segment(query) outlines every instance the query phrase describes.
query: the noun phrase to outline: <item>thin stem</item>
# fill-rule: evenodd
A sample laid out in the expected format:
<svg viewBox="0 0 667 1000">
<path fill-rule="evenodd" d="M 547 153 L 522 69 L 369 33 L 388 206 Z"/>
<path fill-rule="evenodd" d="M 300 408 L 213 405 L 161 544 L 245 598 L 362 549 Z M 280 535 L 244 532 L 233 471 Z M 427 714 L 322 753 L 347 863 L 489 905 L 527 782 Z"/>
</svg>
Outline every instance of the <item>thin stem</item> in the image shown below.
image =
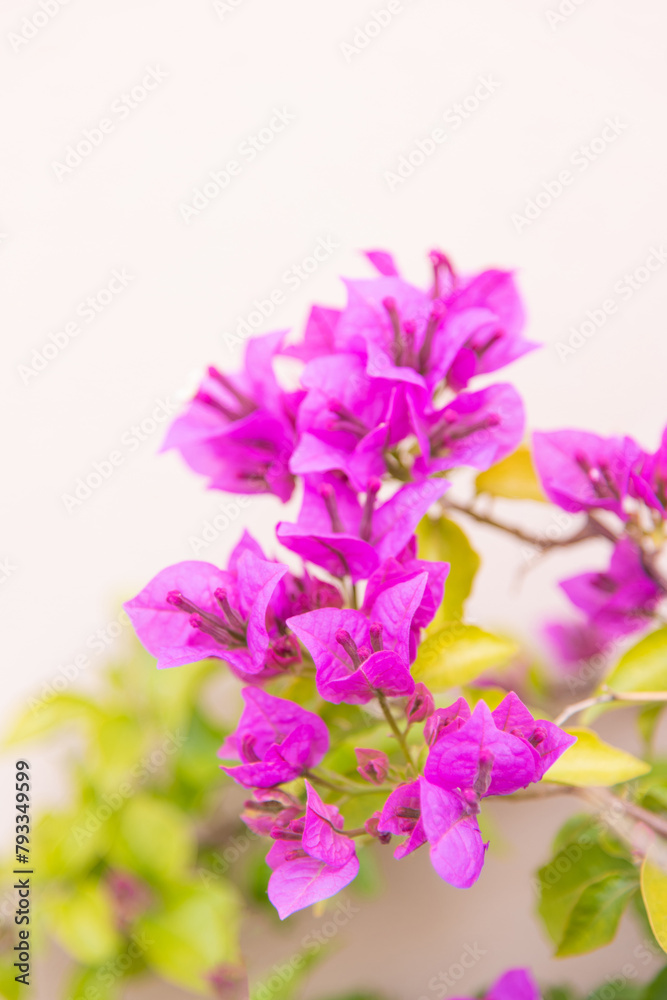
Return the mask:
<svg viewBox="0 0 667 1000">
<path fill-rule="evenodd" d="M 597 705 L 614 702 L 630 704 L 647 704 L 667 702 L 667 691 L 627 692 L 617 692 L 607 689 L 600 694 L 583 700 L 566 707 L 554 721 L 555 725 L 562 726 L 566 720 L 584 710 Z"/>
<path fill-rule="evenodd" d="M 414 775 L 417 775 L 417 769 L 412 759 L 409 747 L 405 738 L 405 734 L 401 731 L 394 717 L 385 695 L 380 692 L 376 692 L 377 698 L 385 718 L 398 742 L 404 754 L 406 761 Z"/>
<path fill-rule="evenodd" d="M 601 812 L 601 806 L 605 806 L 619 811 L 646 825 L 662 837 L 667 839 L 667 820 L 635 803 L 619 797 L 605 788 L 575 788 L 574 793 L 594 804 Z"/>
<path fill-rule="evenodd" d="M 586 523 L 577 533 L 562 539 L 547 539 L 524 531 L 517 527 L 500 522 L 489 516 L 479 513 L 470 505 L 461 504 L 449 499 L 444 499 L 441 503 L 444 508 L 456 511 L 465 514 L 478 522 L 497 528 L 542 551 L 547 551 L 556 547 L 564 547 L 603 534 L 607 537 L 607 529 L 590 517 Z"/>
<path fill-rule="evenodd" d="M 364 835 L 368 835 L 368 831 L 363 827 L 348 830 L 346 829 L 339 831 L 346 836 L 351 837 L 355 837 Z"/>
<path fill-rule="evenodd" d="M 610 693 L 605 693 L 600 695 L 590 697 L 566 707 L 557 717 L 554 721 L 554 725 L 561 726 L 571 717 L 591 707 L 613 701 L 614 700 Z"/>
<path fill-rule="evenodd" d="M 393 786 L 367 786 L 359 784 L 355 782 L 346 782 L 345 784 L 334 782 L 312 770 L 308 769 L 303 772 L 303 776 L 311 781 L 329 789 L 347 795 L 354 794 L 358 795 L 369 794 L 385 791 L 393 791 Z"/>
</svg>

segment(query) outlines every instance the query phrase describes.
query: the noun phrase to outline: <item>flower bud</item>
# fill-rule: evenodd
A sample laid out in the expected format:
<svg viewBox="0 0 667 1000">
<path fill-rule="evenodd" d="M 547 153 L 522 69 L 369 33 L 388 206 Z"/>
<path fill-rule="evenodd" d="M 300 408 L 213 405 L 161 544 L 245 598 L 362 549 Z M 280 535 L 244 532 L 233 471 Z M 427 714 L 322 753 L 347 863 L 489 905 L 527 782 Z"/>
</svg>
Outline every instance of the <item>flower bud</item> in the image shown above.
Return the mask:
<svg viewBox="0 0 667 1000">
<path fill-rule="evenodd" d="M 434 699 L 431 693 L 423 683 L 420 682 L 416 684 L 415 690 L 408 703 L 406 709 L 406 717 L 410 725 L 416 723 L 421 722 L 430 717 L 433 713 L 435 709 L 435 704 Z"/>
<path fill-rule="evenodd" d="M 360 775 L 368 781 L 374 784 L 379 785 L 383 783 L 388 775 L 389 765 L 389 757 L 383 752 L 378 750 L 370 749 L 356 748 L 355 752 L 358 764 L 357 770 Z"/>
<path fill-rule="evenodd" d="M 376 811 L 364 824 L 364 828 L 369 835 L 378 839 L 380 843 L 385 844 L 390 843 L 392 835 L 388 832 L 380 833 L 378 831 L 379 822 L 382 815 L 380 811 Z"/>
</svg>

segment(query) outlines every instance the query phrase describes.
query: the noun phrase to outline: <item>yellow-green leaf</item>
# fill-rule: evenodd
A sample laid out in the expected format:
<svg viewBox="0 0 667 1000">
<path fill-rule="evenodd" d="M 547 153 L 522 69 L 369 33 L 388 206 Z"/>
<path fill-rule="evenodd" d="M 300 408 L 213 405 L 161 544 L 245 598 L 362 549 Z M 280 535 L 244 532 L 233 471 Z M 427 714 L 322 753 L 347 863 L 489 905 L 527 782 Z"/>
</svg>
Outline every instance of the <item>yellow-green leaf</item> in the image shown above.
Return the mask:
<svg viewBox="0 0 667 1000">
<path fill-rule="evenodd" d="M 654 934 L 663 951 L 667 952 L 667 862 L 664 856 L 659 859 L 656 852 L 649 852 L 642 865 L 641 874 L 641 890 L 648 917 Z"/>
<path fill-rule="evenodd" d="M 577 742 L 572 746 L 551 766 L 544 779 L 550 781 L 575 786 L 610 786 L 633 779 L 650 771 L 650 765 L 629 753 L 603 741 L 596 732 L 585 728 L 571 728 L 566 731 L 577 737 Z"/>
<path fill-rule="evenodd" d="M 236 964 L 239 960 L 237 941 L 238 923 L 238 904 L 224 881 L 205 888 L 194 886 L 179 891 L 157 912 L 147 916 L 139 923 L 140 939 L 144 936 L 140 932 L 145 931 L 147 963 L 164 978 L 186 989 L 209 995 L 207 976 L 214 967 L 224 964 Z"/>
<path fill-rule="evenodd" d="M 501 461 L 487 470 L 479 474 L 476 479 L 476 489 L 478 494 L 485 493 L 495 496 L 516 499 L 527 499 L 546 502 L 546 498 L 541 487 L 533 462 L 531 452 L 527 445 L 521 445 L 517 450 Z"/>
<path fill-rule="evenodd" d="M 667 691 L 667 628 L 663 628 L 649 634 L 623 655 L 604 682 L 612 690 L 620 692 Z"/>
<path fill-rule="evenodd" d="M 471 591 L 474 579 L 480 564 L 479 556 L 473 548 L 462 529 L 454 522 L 444 517 L 437 519 L 426 517 L 418 524 L 417 531 L 419 557 L 426 560 L 451 563 L 445 586 L 444 600 L 429 629 L 432 632 L 446 624 L 462 617 L 465 602 Z"/>
<path fill-rule="evenodd" d="M 117 837 L 112 846 L 111 855 L 114 862 L 122 867 L 137 868 L 147 876 L 160 880 L 169 880 L 182 876 L 194 860 L 196 847 L 193 829 L 186 816 L 175 804 L 146 795 L 138 795 L 128 801 L 121 813 Z"/>
<path fill-rule="evenodd" d="M 513 640 L 490 634 L 475 626 L 454 622 L 429 637 L 422 643 L 412 672 L 415 679 L 424 683 L 434 692 L 470 683 L 491 668 L 501 669 L 509 664 L 519 648 Z"/>
<path fill-rule="evenodd" d="M 45 910 L 50 929 L 54 936 L 77 961 L 89 965 L 103 964 L 119 950 L 122 940 L 116 929 L 111 902 L 100 883 L 92 879 L 87 882 L 77 884 L 68 894 L 62 893 L 45 901 Z"/>
<path fill-rule="evenodd" d="M 104 712 L 93 702 L 81 695 L 69 694 L 58 694 L 48 699 L 46 694 L 41 698 L 30 698 L 29 703 L 30 707 L 17 718 L 3 741 L 4 745 L 10 745 L 29 739 L 39 738 L 55 729 L 79 723 L 92 727 L 101 724 L 104 718 Z"/>
</svg>

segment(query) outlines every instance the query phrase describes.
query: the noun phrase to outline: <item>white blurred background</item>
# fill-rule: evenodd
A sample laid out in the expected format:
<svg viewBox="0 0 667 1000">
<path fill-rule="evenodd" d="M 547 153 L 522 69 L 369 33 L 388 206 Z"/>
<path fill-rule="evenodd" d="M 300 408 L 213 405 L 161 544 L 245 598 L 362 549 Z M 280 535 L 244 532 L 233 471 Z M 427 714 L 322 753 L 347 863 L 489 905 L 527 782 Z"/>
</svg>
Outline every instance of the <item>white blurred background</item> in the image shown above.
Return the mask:
<svg viewBox="0 0 667 1000">
<path fill-rule="evenodd" d="M 628 432 L 653 449 L 666 421 L 664 321 L 667 296 L 666 140 L 664 135 L 666 6 L 655 0 L 397 0 L 271 3 L 267 0 L 42 0 L 3 0 L 0 16 L 2 59 L 0 242 L 4 362 L 1 370 L 3 513 L 0 547 L 0 609 L 4 625 L 1 722 L 72 675 L 84 685 L 123 642 L 116 609 L 162 566 L 193 555 L 191 540 L 231 497 L 207 492 L 174 454 L 157 456 L 169 411 L 192 390 L 197 371 L 208 363 L 234 368 L 241 355 L 229 334 L 277 289 L 284 299 L 257 330 L 301 326 L 311 300 L 339 305 L 344 299 L 338 275 L 369 275 L 361 248 L 388 248 L 414 281 L 427 281 L 426 250 L 438 245 L 465 271 L 492 265 L 516 267 L 529 312 L 529 336 L 545 346 L 503 373 L 523 392 L 532 427 L 583 426 L 603 433 Z M 336 959 L 318 989 L 354 984 L 366 962 L 366 981 L 407 997 L 427 994 L 428 979 L 478 934 L 488 942 L 489 956 L 465 983 L 468 992 L 508 964 L 531 962 L 547 979 L 571 978 L 582 986 L 621 965 L 636 943 L 629 926 L 613 948 L 590 959 L 556 963 L 524 912 L 531 906 L 527 873 L 544 855 L 555 812 L 520 858 L 509 847 L 519 811 L 499 806 L 508 836 L 508 858 L 491 862 L 484 885 L 465 897 L 434 882 L 419 859 L 393 873 L 391 901 L 357 919 L 348 961 Z M 513 585 L 522 557 L 512 543 L 483 530 L 472 532 L 487 558 L 469 610 L 487 626 L 506 624 L 533 641 L 546 614 L 567 609 L 553 585 L 558 577 L 604 558 L 595 544 L 545 560 L 519 589 Z M 221 562 L 246 525 L 268 546 L 281 509 L 273 498 L 258 498 L 240 510 L 201 557 Z M 398 166 L 438 127 L 447 137 L 400 181 Z M 98 464 L 112 473 L 80 503 L 66 500 Z M 286 124 L 250 160 L 249 143 L 275 119 L 276 109 Z M 60 793 L 45 760 L 37 796 L 43 806 Z M 599 320 L 609 299 L 614 307 L 590 337 L 575 333 L 590 309 Z M 210 181 L 232 159 L 241 167 L 221 192 Z M 329 247 L 313 274 L 299 269 L 321 240 Z M 383 943 L 392 916 L 404 945 L 391 951 Z M 529 839 L 536 814 L 521 806 Z M 490 931 L 499 921 L 503 928 L 502 948 Z"/>
</svg>

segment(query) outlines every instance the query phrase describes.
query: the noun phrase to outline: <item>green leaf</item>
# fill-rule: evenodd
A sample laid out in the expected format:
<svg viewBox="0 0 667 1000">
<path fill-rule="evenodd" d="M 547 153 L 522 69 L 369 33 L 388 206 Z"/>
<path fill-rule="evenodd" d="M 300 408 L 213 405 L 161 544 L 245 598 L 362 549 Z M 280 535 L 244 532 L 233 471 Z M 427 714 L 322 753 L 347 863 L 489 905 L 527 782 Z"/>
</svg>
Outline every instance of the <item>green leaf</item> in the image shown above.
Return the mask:
<svg viewBox="0 0 667 1000">
<path fill-rule="evenodd" d="M 109 969 L 102 966 L 102 968 L 78 970 L 69 981 L 63 994 L 70 1000 L 115 1000 L 118 996 L 118 991 L 121 984 L 121 979 L 114 976 Z"/>
<path fill-rule="evenodd" d="M 650 755 L 656 730 L 662 713 L 665 708 L 664 704 L 657 703 L 644 706 L 637 712 L 637 725 L 648 755 Z"/>
<path fill-rule="evenodd" d="M 471 545 L 462 529 L 454 522 L 447 518 L 433 519 L 427 516 L 422 519 L 417 528 L 419 557 L 426 560 L 451 563 L 445 586 L 444 600 L 430 627 L 431 632 L 443 625 L 462 618 L 464 605 L 471 591 L 474 579 L 480 564 L 480 558 Z"/>
<path fill-rule="evenodd" d="M 41 874 L 47 879 L 65 879 L 79 877 L 98 862 L 106 853 L 110 845 L 113 827 L 108 817 L 108 807 L 103 819 L 98 816 L 98 807 L 104 804 L 94 801 L 89 808 L 85 799 L 77 811 L 43 815 L 37 823 L 35 833 L 35 847 L 41 862 Z"/>
<path fill-rule="evenodd" d="M 627 879 L 636 878 L 634 866 L 626 859 L 608 855 L 595 841 L 595 830 L 583 830 L 577 837 L 555 855 L 550 862 L 539 870 L 538 877 L 540 896 L 538 911 L 549 935 L 557 946 L 561 943 L 571 912 L 585 889 L 596 882 L 612 874 L 620 875 Z"/>
<path fill-rule="evenodd" d="M 551 767 L 543 780 L 579 787 L 592 786 L 610 786 L 633 779 L 650 771 L 650 765 L 628 753 L 605 742 L 593 730 L 582 728 L 574 728 L 566 730 L 577 737 L 577 742 L 567 750 Z"/>
<path fill-rule="evenodd" d="M 43 901 L 44 909 L 51 932 L 59 942 L 78 962 L 88 965 L 101 965 L 115 955 L 121 947 L 122 940 L 116 929 L 112 904 L 107 894 L 99 883 L 91 879 L 78 884 L 67 892 L 60 891 Z"/>
<path fill-rule="evenodd" d="M 81 723 L 91 726 L 100 724 L 104 717 L 103 710 L 83 696 L 68 694 L 59 694 L 48 700 L 44 698 L 30 699 L 31 707 L 19 716 L 10 729 L 3 741 L 3 745 L 12 745 L 22 741 L 41 737 L 55 729 L 69 726 L 73 723 Z"/>
<path fill-rule="evenodd" d="M 615 692 L 667 691 L 667 628 L 662 628 L 647 635 L 623 655 L 605 681 L 606 686 Z"/>
<path fill-rule="evenodd" d="M 667 953 L 667 865 L 664 855 L 660 860 L 656 853 L 649 852 L 643 862 L 641 872 L 641 887 L 642 895 L 653 934 L 663 950 Z"/>
<path fill-rule="evenodd" d="M 641 1000 L 664 1000 L 667 995 L 667 967 L 660 971 L 656 978 L 647 986 L 645 991 L 642 995 Z"/>
<path fill-rule="evenodd" d="M 18 971 L 13 966 L 14 957 L 12 951 L 12 955 L 0 960 L 0 997 L 3 1000 L 18 1000 L 22 995 L 26 995 L 26 989 L 24 985 L 16 981 L 15 977 Z"/>
<path fill-rule="evenodd" d="M 146 795 L 138 795 L 128 801 L 120 815 L 118 834 L 109 854 L 118 867 L 135 868 L 148 877 L 161 881 L 179 878 L 184 875 L 188 867 L 194 862 L 196 850 L 194 832 L 187 816 L 172 803 Z"/>
<path fill-rule="evenodd" d="M 559 830 L 554 839 L 552 846 L 554 856 L 562 852 L 571 844 L 581 842 L 588 846 L 592 845 L 595 838 L 595 832 L 596 818 L 590 813 L 577 813 L 569 818 Z"/>
<path fill-rule="evenodd" d="M 500 669 L 508 665 L 518 650 L 518 645 L 512 640 L 490 634 L 475 626 L 455 622 L 430 636 L 422 643 L 412 672 L 415 680 L 423 682 L 435 692 L 470 683 L 491 668 Z"/>
<path fill-rule="evenodd" d="M 562 939 L 556 953 L 556 957 L 569 957 L 586 953 L 609 944 L 614 939 L 620 919 L 631 897 L 637 888 L 637 878 L 618 874 L 610 874 L 585 888 L 571 912 L 566 925 Z"/>
<path fill-rule="evenodd" d="M 86 756 L 85 767 L 91 782 L 99 793 L 105 794 L 112 793 L 131 776 L 133 768 L 149 748 L 147 741 L 152 736 L 148 728 L 137 724 L 137 720 L 126 715 L 107 715 L 98 722 L 91 734 L 91 748 Z"/>
<path fill-rule="evenodd" d="M 146 961 L 162 977 L 175 984 L 200 993 L 208 993 L 207 974 L 219 964 L 237 964 L 239 957 L 237 948 L 238 908 L 236 899 L 224 882 L 217 882 L 207 887 L 193 885 L 182 887 L 170 897 L 160 911 L 141 920 L 139 938 L 144 931 Z"/>
<path fill-rule="evenodd" d="M 533 463 L 531 452 L 527 445 L 521 445 L 517 450 L 501 461 L 476 477 L 475 483 L 478 494 L 485 493 L 495 496 L 514 499 L 528 499 L 546 503 L 546 499 Z"/>
<path fill-rule="evenodd" d="M 288 963 L 280 963 L 283 976 L 276 976 L 274 968 L 267 972 L 265 981 L 256 982 L 250 990 L 250 1000 L 266 1000 L 269 996 L 271 1000 L 290 1000 L 297 996 L 301 996 L 301 988 L 305 977 L 316 964 L 326 958 L 331 946 L 328 942 L 322 946 L 313 945 L 292 955 Z M 281 985 L 276 985 L 277 979 Z"/>
</svg>

